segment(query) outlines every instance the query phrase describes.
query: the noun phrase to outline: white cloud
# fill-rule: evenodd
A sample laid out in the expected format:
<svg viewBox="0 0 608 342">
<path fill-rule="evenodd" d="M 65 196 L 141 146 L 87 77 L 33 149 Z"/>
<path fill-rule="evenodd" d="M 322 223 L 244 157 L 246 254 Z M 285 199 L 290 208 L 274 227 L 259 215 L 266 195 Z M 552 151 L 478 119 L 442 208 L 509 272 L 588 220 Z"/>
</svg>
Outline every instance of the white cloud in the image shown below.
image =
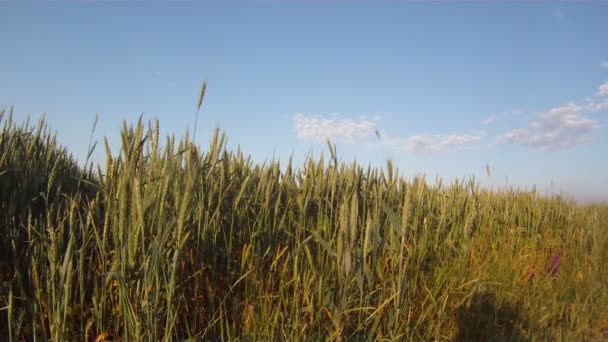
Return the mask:
<svg viewBox="0 0 608 342">
<path fill-rule="evenodd" d="M 537 120 L 532 122 L 526 127 L 521 128 L 510 131 L 501 136 L 497 137 L 497 142 L 507 144 L 515 144 L 531 146 L 543 150 L 560 150 L 569 148 L 587 141 L 590 139 L 589 135 L 593 129 L 598 126 L 597 121 L 585 117 L 582 112 L 583 108 L 571 102 L 563 106 L 555 108 L 543 113 L 539 114 Z"/>
<path fill-rule="evenodd" d="M 606 61 L 602 61 L 600 64 L 600 67 L 606 70 L 608 70 L 608 60 L 604 60 Z"/>
<path fill-rule="evenodd" d="M 418 153 L 435 153 L 442 152 L 477 143 L 482 140 L 482 135 L 477 135 L 463 134 L 461 135 L 454 134 L 450 135 L 414 135 L 404 139 L 394 138 L 390 138 L 383 139 L 383 145 Z"/>
<path fill-rule="evenodd" d="M 322 141 L 329 138 L 330 140 L 343 143 L 363 142 L 372 143 L 371 137 L 374 141 L 377 128 L 376 120 L 371 120 L 364 118 L 355 119 L 343 118 L 338 115 L 326 116 L 312 116 L 301 113 L 296 113 L 293 117 L 293 121 L 296 132 L 298 138 L 303 140 L 318 141 Z M 380 134 L 380 145 L 373 143 L 378 146 L 418 153 L 429 153 L 444 152 L 449 150 L 476 143 L 482 140 L 482 136 L 466 134 L 460 135 L 455 134 L 449 135 L 415 135 L 404 138 L 397 138 L 389 136 L 385 131 Z"/>
<path fill-rule="evenodd" d="M 608 96 L 608 82 L 605 83 L 599 86 L 598 90 L 598 94 L 604 96 Z"/>
<path fill-rule="evenodd" d="M 297 113 L 292 117 L 298 138 L 305 140 L 321 141 L 329 138 L 331 140 L 346 143 L 352 143 L 361 139 L 373 136 L 376 128 L 376 122 L 363 118 L 355 119 L 341 118 L 337 116 L 333 117 L 313 116 L 308 116 L 301 113 Z"/>
</svg>

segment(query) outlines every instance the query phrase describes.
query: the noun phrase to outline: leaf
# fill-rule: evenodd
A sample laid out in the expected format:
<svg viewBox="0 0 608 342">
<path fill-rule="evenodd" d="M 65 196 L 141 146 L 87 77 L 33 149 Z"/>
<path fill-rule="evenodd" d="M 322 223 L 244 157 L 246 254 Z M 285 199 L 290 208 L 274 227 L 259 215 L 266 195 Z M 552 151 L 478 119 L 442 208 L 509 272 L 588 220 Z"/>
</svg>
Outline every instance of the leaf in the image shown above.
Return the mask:
<svg viewBox="0 0 608 342">
<path fill-rule="evenodd" d="M 357 270 L 359 271 L 355 272 L 355 279 L 356 281 L 361 294 L 363 295 L 363 283 L 364 279 L 363 278 L 363 274 L 361 270 Z"/>
<path fill-rule="evenodd" d="M 384 200 L 380 200 L 380 203 L 390 222 L 393 227 L 399 236 L 399 237 L 403 237 L 404 233 L 401 224 L 400 224 L 396 214 L 395 213 L 387 204 Z"/>
<path fill-rule="evenodd" d="M 315 231 L 313 231 L 312 234 L 314 236 L 318 243 L 322 244 L 321 245 L 329 254 L 335 258 L 337 258 L 338 255 L 323 238 Z"/>
<path fill-rule="evenodd" d="M 65 281 L 65 276 L 67 273 L 68 267 L 71 267 L 72 251 L 71 253 L 74 242 L 74 236 L 71 234 L 67 249 L 63 258 L 63 262 L 61 267 L 59 271 L 60 273 L 60 282 L 62 285 Z"/>
</svg>

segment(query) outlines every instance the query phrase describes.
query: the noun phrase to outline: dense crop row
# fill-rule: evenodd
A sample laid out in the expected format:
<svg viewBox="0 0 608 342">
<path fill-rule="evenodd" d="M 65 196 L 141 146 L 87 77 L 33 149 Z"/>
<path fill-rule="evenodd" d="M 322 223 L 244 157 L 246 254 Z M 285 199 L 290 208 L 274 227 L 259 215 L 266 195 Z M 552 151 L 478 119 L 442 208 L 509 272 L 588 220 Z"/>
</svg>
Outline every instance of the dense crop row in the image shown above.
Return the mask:
<svg viewBox="0 0 608 342">
<path fill-rule="evenodd" d="M 240 151 L 226 151 L 224 136 L 217 131 L 208 148 L 202 151 L 187 138 L 160 140 L 156 123 L 123 127 L 121 153 L 113 156 L 108 152 L 106 165 L 97 169 L 80 167 L 56 142 L 42 121 L 37 127 L 13 122 L 7 112 L 1 114 L 0 146 L 0 338 L 66 341 L 114 337 L 123 341 L 176 339 L 311 340 L 347 340 L 596 339 L 608 337 L 608 209 L 600 206 L 582 207 L 558 198 L 543 198 L 533 192 L 509 191 L 494 193 L 482 189 L 473 182 L 428 185 L 421 177 L 406 182 L 389 163 L 382 170 L 339 162 L 331 145 L 329 159 L 307 160 L 303 166 L 253 163 Z"/>
</svg>

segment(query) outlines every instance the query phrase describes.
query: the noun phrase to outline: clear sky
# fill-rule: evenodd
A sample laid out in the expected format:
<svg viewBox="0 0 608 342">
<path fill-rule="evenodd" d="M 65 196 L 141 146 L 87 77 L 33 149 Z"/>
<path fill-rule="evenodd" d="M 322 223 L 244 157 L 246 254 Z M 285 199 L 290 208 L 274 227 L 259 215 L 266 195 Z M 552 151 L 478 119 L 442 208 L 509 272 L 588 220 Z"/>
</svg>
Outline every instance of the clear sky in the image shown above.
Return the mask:
<svg viewBox="0 0 608 342">
<path fill-rule="evenodd" d="M 316 156 L 327 149 L 323 140 L 328 137 L 337 144 L 340 159 L 364 164 L 383 165 L 390 157 L 407 178 L 423 172 L 431 181 L 437 174 L 445 179 L 476 177 L 483 185 L 528 187 L 536 185 L 540 192 L 562 192 L 583 201 L 608 200 L 608 2 L 414 3 L 289 2 L 285 1 L 247 3 L 143 2 L 98 2 L 0 1 L 0 107 L 15 106 L 15 118 L 38 117 L 43 113 L 59 138 L 81 161 L 85 157 L 94 113 L 100 113 L 95 140 L 106 136 L 114 148 L 119 144 L 119 130 L 123 120 L 134 122 L 143 111 L 145 119 L 158 118 L 164 134 L 192 132 L 197 99 L 202 79 L 209 79 L 196 141 L 206 145 L 214 126 L 226 130 L 230 145 L 251 154 L 254 160 L 285 159 L 292 153 L 299 163 L 311 152 Z M 104 153 L 100 148 L 93 158 L 102 162 Z M 485 164 L 491 167 L 492 176 L 486 175 Z"/>
</svg>

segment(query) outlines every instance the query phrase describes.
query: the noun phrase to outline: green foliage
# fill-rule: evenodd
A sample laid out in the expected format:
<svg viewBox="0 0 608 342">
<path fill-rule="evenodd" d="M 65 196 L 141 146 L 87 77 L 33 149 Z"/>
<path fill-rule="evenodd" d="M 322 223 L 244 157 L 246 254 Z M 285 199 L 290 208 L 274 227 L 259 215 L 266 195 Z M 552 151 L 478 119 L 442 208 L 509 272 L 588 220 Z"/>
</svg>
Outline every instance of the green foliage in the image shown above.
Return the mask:
<svg viewBox="0 0 608 342">
<path fill-rule="evenodd" d="M 336 149 L 329 141 L 330 161 L 308 159 L 301 168 L 274 162 L 254 165 L 243 153 L 225 150 L 226 137 L 217 130 L 206 151 L 201 151 L 186 137 L 177 142 L 173 136 L 161 143 L 157 122 L 123 127 L 120 154 L 112 155 L 106 145 L 107 162 L 104 168 L 82 170 L 40 122 L 36 129 L 27 123 L 17 126 L 1 113 L 0 150 L 0 335 L 17 340 L 91 340 L 111 336 L 120 340 L 240 339 L 245 340 L 455 340 L 600 339 L 608 337 L 608 266 L 608 209 L 604 206 L 581 207 L 557 197 L 544 199 L 533 192 L 510 191 L 495 193 L 481 189 L 473 182 L 428 185 L 422 177 L 406 182 L 390 162 L 384 170 L 337 162 Z"/>
</svg>

